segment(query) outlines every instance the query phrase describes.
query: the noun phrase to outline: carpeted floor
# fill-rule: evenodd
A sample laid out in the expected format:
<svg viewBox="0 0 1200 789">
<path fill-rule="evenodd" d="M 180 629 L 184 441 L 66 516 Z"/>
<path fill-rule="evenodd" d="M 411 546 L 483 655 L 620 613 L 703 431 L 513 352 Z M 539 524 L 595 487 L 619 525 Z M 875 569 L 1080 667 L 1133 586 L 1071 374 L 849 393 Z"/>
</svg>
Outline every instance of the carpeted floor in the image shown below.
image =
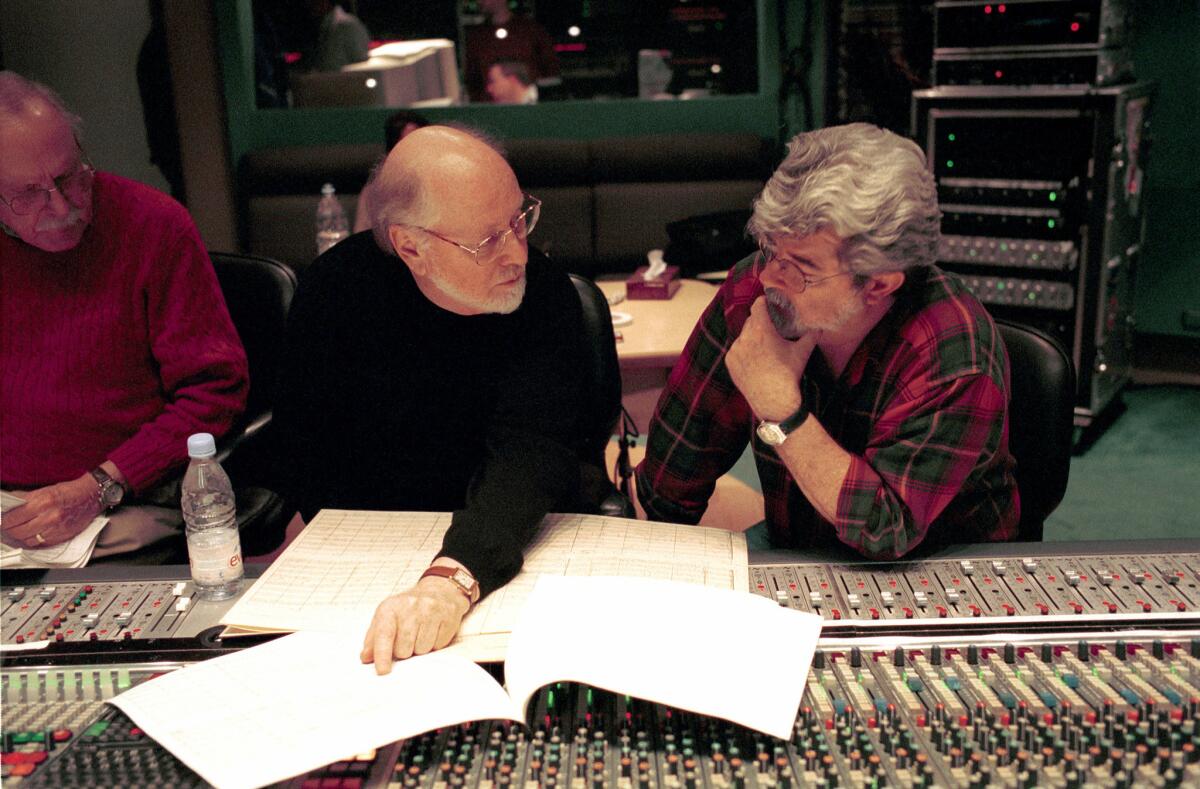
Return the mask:
<svg viewBox="0 0 1200 789">
<path fill-rule="evenodd" d="M 1064 500 L 1046 522 L 1044 537 L 1046 541 L 1135 538 L 1200 537 L 1200 389 L 1166 386 L 1127 389 L 1123 396 L 1126 409 L 1084 454 L 1073 457 L 1068 487 Z"/>
</svg>

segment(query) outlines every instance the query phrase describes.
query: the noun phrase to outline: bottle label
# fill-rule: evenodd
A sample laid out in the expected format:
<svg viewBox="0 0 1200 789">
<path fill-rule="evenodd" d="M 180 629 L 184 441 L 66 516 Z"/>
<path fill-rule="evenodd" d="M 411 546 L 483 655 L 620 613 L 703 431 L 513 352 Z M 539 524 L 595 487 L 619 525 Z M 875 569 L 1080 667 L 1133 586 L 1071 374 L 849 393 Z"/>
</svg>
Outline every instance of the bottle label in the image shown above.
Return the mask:
<svg viewBox="0 0 1200 789">
<path fill-rule="evenodd" d="M 243 571 L 239 535 L 237 529 L 214 529 L 189 535 L 188 540 L 189 561 L 193 580 L 201 585 L 215 585 L 229 583 L 242 577 Z"/>
</svg>

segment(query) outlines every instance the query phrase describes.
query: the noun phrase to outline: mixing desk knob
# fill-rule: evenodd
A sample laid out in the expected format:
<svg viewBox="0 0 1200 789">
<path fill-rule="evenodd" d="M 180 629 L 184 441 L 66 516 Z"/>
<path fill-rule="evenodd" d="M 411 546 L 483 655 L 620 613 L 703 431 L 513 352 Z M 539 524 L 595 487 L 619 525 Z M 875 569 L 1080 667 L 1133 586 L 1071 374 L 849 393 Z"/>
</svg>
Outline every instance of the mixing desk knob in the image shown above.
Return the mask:
<svg viewBox="0 0 1200 789">
<path fill-rule="evenodd" d="M 816 591 L 809 592 L 810 605 L 815 609 L 819 609 L 823 603 L 822 595 Z"/>
<path fill-rule="evenodd" d="M 1099 575 L 1099 580 L 1101 584 L 1107 586 L 1112 585 L 1114 578 L 1112 574 L 1108 572 L 1104 572 Z"/>
<path fill-rule="evenodd" d="M 1004 562 L 996 560 L 992 562 L 993 571 L 994 571 L 996 575 L 1001 576 L 1005 575 L 1006 571 L 1006 566 Z"/>
<path fill-rule="evenodd" d="M 1139 585 L 1143 584 L 1147 576 L 1148 575 L 1139 570 L 1134 570 L 1130 572 L 1130 578 L 1134 583 Z"/>
<path fill-rule="evenodd" d="M 1038 566 L 1037 562 L 1032 558 L 1024 558 L 1022 561 L 1022 566 L 1027 573 L 1031 573 L 1035 572 Z"/>
<path fill-rule="evenodd" d="M 776 600 L 779 605 L 783 606 L 787 606 L 787 602 L 788 596 L 787 592 L 783 590 L 777 590 L 775 594 Z"/>
<path fill-rule="evenodd" d="M 861 601 L 858 595 L 853 593 L 849 593 L 847 599 L 849 604 L 851 608 L 856 609 L 861 606 Z"/>
<path fill-rule="evenodd" d="M 1181 580 L 1179 574 L 1172 574 L 1165 577 L 1168 584 L 1173 585 L 1178 585 Z"/>
<path fill-rule="evenodd" d="M 964 560 L 960 562 L 960 569 L 962 570 L 963 574 L 968 576 L 973 575 L 974 569 L 972 562 L 968 560 Z"/>
<path fill-rule="evenodd" d="M 1047 604 L 1038 602 L 1035 605 L 1041 615 L 1049 615 L 1049 608 Z"/>
<path fill-rule="evenodd" d="M 56 593 L 56 587 L 46 587 L 39 591 L 38 596 L 40 598 L 43 600 L 48 600 L 54 597 Z"/>
<path fill-rule="evenodd" d="M 1070 571 L 1066 575 L 1066 580 L 1069 586 L 1077 586 L 1080 582 L 1080 577 L 1078 573 Z"/>
<path fill-rule="evenodd" d="M 115 617 L 115 623 L 120 626 L 128 625 L 132 618 L 132 614 L 128 612 L 120 612 Z"/>
<path fill-rule="evenodd" d="M 881 594 L 881 599 L 884 605 L 890 607 L 894 604 L 894 597 L 891 592 L 883 591 Z"/>
<path fill-rule="evenodd" d="M 1080 603 L 1072 601 L 1070 605 L 1075 614 L 1083 614 L 1083 607 Z"/>
<path fill-rule="evenodd" d="M 958 590 L 952 589 L 946 589 L 945 591 L 947 602 L 953 604 L 957 604 L 960 600 L 960 594 Z"/>
<path fill-rule="evenodd" d="M 5 593 L 6 598 L 11 601 L 16 601 L 23 598 L 25 591 L 25 587 L 15 587 Z"/>
<path fill-rule="evenodd" d="M 915 602 L 920 606 L 924 606 L 928 603 L 926 593 L 922 591 L 915 591 L 914 596 Z"/>
</svg>

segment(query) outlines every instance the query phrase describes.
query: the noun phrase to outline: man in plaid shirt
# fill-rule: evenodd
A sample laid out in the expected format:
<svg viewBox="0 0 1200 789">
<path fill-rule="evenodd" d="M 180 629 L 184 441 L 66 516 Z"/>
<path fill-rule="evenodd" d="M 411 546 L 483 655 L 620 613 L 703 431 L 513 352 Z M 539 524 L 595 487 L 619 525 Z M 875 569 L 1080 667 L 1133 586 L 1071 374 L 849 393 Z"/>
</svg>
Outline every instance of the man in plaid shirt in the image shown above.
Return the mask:
<svg viewBox="0 0 1200 789">
<path fill-rule="evenodd" d="M 1008 440 L 1009 360 L 993 320 L 959 280 L 934 266 L 940 217 L 934 181 L 916 144 L 868 124 L 852 124 L 800 134 L 755 203 L 748 229 L 762 250 L 736 264 L 695 328 L 661 396 L 649 432 L 646 458 L 637 470 L 638 494 L 649 519 L 697 523 L 719 477 L 731 468 L 751 440 L 765 500 L 766 521 L 773 545 L 792 548 L 842 543 L 875 560 L 901 557 L 921 545 L 1013 539 L 1016 535 L 1020 508 Z"/>
</svg>

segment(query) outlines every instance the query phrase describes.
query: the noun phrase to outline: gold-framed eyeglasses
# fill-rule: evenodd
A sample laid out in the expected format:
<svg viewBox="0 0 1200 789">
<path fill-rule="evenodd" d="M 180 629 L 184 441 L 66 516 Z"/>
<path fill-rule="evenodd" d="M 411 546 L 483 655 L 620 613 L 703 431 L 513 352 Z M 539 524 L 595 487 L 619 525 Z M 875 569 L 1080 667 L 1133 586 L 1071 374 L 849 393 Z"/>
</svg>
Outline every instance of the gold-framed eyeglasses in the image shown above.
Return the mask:
<svg viewBox="0 0 1200 789">
<path fill-rule="evenodd" d="M 90 199 L 95 176 L 95 169 L 84 155 L 77 168 L 54 179 L 53 186 L 49 188 L 29 187 L 10 198 L 0 196 L 0 200 L 16 215 L 27 215 L 39 212 L 49 203 L 51 192 L 59 192 L 68 203 L 77 208 L 83 208 Z"/>
<path fill-rule="evenodd" d="M 843 271 L 823 277 L 814 279 L 803 273 L 796 265 L 781 258 L 775 250 L 765 245 L 760 245 L 759 249 L 764 261 L 764 266 L 774 262 L 777 266 L 781 277 L 791 290 L 797 293 L 801 293 L 812 287 L 837 277 L 855 274 L 851 271 Z"/>
<path fill-rule="evenodd" d="M 416 230 L 421 230 L 443 241 L 454 245 L 471 254 L 477 265 L 490 262 L 498 256 L 504 247 L 509 237 L 515 235 L 518 240 L 525 240 L 535 227 L 540 215 L 541 200 L 528 194 L 523 194 L 523 203 L 516 215 L 511 219 L 507 228 L 489 236 L 474 247 L 463 244 L 426 227 L 414 226 Z"/>
</svg>

